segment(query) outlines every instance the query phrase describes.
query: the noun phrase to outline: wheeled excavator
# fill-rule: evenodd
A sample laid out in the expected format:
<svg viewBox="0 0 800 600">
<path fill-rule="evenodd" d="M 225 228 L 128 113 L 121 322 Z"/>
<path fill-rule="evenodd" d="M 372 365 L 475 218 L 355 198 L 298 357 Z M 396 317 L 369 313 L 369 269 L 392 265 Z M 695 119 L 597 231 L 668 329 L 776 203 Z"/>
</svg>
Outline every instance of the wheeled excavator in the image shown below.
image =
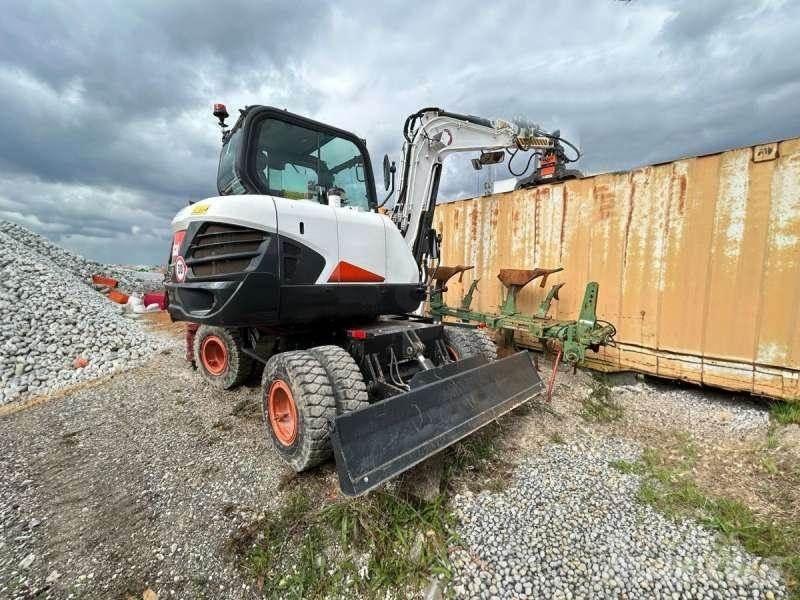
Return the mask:
<svg viewBox="0 0 800 600">
<path fill-rule="evenodd" d="M 217 179 L 219 196 L 192 203 L 175 215 L 167 281 L 170 316 L 175 320 L 201 324 L 194 341 L 199 370 L 214 384 L 226 389 L 243 381 L 255 364 L 263 364 L 261 403 L 266 434 L 282 458 L 298 472 L 334 457 L 342 493 L 353 496 L 365 493 L 477 430 L 541 392 L 544 386 L 527 351 L 500 358 L 486 329 L 425 316 L 420 309 L 433 284 L 441 237 L 432 227 L 443 160 L 450 154 L 479 151 L 481 165 L 503 161 L 507 151 L 549 151 L 559 139 L 538 128 L 426 108 L 409 116 L 405 123 L 403 157 L 399 172 L 384 156 L 384 188 L 397 198 L 390 212 L 381 209 L 365 141 L 352 133 L 282 110 L 265 106 L 247 106 L 231 128 L 224 122 L 229 116 L 223 104 L 214 107 L 224 134 Z"/>
</svg>

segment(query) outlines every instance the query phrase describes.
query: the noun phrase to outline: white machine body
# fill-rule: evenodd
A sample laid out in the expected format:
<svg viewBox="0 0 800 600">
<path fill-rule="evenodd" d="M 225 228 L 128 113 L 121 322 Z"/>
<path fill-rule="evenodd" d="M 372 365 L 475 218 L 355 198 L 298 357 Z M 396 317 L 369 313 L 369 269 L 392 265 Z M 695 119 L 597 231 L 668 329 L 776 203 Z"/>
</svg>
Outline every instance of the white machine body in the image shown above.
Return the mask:
<svg viewBox="0 0 800 600">
<path fill-rule="evenodd" d="M 325 265 L 315 283 L 321 284 L 352 283 L 418 283 L 419 269 L 400 232 L 388 216 L 378 213 L 320 204 L 316 202 L 261 195 L 233 195 L 206 199 L 182 209 L 172 220 L 173 233 L 185 230 L 195 221 L 212 221 L 242 226 L 278 234 L 292 239 L 312 249 L 324 257 Z"/>
</svg>

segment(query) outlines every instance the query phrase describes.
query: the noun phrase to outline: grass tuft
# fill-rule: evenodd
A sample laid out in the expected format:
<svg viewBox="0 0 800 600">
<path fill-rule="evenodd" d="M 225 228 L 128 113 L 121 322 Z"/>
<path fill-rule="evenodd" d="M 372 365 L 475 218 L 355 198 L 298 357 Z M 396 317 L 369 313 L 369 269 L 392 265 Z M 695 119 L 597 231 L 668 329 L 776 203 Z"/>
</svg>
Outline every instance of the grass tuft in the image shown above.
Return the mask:
<svg viewBox="0 0 800 600">
<path fill-rule="evenodd" d="M 453 475 L 467 471 L 485 472 L 497 456 L 500 450 L 498 442 L 502 429 L 498 421 L 494 421 L 481 430 L 471 435 L 452 447 L 451 458 L 448 462 L 448 479 Z"/>
<path fill-rule="evenodd" d="M 780 441 L 778 430 L 778 428 L 773 422 L 769 427 L 767 432 L 766 441 L 766 449 L 773 450 L 779 447 Z"/>
<path fill-rule="evenodd" d="M 441 496 L 428 503 L 415 503 L 386 492 L 377 492 L 364 501 L 344 501 L 332 505 L 323 512 L 324 521 L 338 534 L 341 547 L 369 558 L 361 566 L 361 574 L 368 588 L 373 591 L 390 586 L 401 586 L 421 582 L 431 574 L 450 575 L 447 558 L 447 547 L 452 537 L 452 519 L 445 507 Z"/>
<path fill-rule="evenodd" d="M 619 420 L 623 417 L 624 411 L 622 405 L 611 397 L 611 389 L 605 374 L 594 374 L 594 378 L 592 382 L 592 389 L 588 396 L 581 401 L 581 408 L 580 415 L 585 421 L 595 423 L 608 423 Z"/>
<path fill-rule="evenodd" d="M 299 490 L 289 495 L 280 510 L 270 512 L 239 540 L 238 548 L 246 566 L 267 598 L 314 598 L 363 596 L 381 598 L 389 587 L 396 589 L 419 585 L 433 574 L 449 577 L 447 547 L 452 538 L 451 517 L 441 496 L 429 503 L 415 503 L 384 491 L 375 492 L 364 498 L 338 501 L 322 507 L 313 506 L 308 496 Z"/>
<path fill-rule="evenodd" d="M 775 402 L 770 409 L 770 417 L 776 422 L 783 425 L 796 424 L 800 424 L 800 402 L 793 403 L 785 402 Z"/>
<path fill-rule="evenodd" d="M 612 467 L 624 474 L 643 474 L 643 467 L 640 463 L 623 460 L 615 460 L 610 463 Z"/>
</svg>

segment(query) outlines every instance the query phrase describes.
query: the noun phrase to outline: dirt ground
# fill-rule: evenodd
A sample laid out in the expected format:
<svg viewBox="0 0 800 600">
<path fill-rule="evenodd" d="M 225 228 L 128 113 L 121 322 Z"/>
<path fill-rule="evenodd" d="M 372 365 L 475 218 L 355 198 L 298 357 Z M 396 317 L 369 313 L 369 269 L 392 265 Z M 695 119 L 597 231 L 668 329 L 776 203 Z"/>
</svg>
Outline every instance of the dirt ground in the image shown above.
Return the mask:
<svg viewBox="0 0 800 600">
<path fill-rule="evenodd" d="M 263 435 L 258 405 L 258 383 L 223 394 L 212 389 L 184 363 L 180 328 L 158 321 L 153 326 L 172 337 L 172 348 L 136 369 L 0 414 L 0 598 L 140 598 L 147 589 L 157 590 L 160 598 L 249 598 L 258 595 L 252 579 L 240 570 L 230 546 L 238 531 L 281 503 L 284 485 L 291 477 Z M 518 410 L 501 420 L 500 446 L 509 469 L 523 457 L 549 443 L 587 431 L 632 439 L 645 446 L 671 447 L 677 433 L 688 435 L 701 449 L 696 467 L 698 480 L 714 492 L 739 498 L 760 513 L 789 518 L 800 508 L 800 486 L 783 485 L 785 464 L 797 464 L 792 428 L 773 429 L 764 403 L 664 384 L 647 384 L 630 376 L 610 380 L 611 396 L 622 406 L 623 418 L 607 423 L 592 423 L 581 417 L 582 401 L 598 384 L 589 373 L 561 374 L 551 406 Z M 327 496 L 335 494 L 335 478 L 329 465 L 305 475 Z M 461 482 L 467 486 L 502 485 L 503 468 L 489 476 Z"/>
<path fill-rule="evenodd" d="M 248 582 L 242 578 L 227 554 L 226 542 L 237 528 L 280 500 L 279 483 L 286 470 L 263 440 L 257 401 L 258 387 L 246 387 L 221 396 L 185 364 L 178 339 L 170 352 L 151 359 L 146 365 L 0 417 L 0 598 L 50 597 L 103 598 L 140 598 L 147 588 L 160 590 L 162 599 L 170 596 L 192 598 L 249 597 Z"/>
</svg>

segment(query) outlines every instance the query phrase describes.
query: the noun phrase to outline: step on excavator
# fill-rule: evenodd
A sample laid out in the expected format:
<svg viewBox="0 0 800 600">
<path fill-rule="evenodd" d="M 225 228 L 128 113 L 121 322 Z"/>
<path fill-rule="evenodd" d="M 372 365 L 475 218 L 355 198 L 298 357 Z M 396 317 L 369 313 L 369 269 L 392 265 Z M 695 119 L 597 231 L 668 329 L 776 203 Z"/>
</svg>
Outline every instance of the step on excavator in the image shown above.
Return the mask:
<svg viewBox="0 0 800 600">
<path fill-rule="evenodd" d="M 443 160 L 452 153 L 481 151 L 481 164 L 502 162 L 507 152 L 552 151 L 559 138 L 533 126 L 452 113 L 436 108 L 425 108 L 407 117 L 401 172 L 384 156 L 384 186 L 389 194 L 379 203 L 366 142 L 352 133 L 272 107 L 247 106 L 231 128 L 224 122 L 229 116 L 224 105 L 214 105 L 223 133 L 217 180 L 219 196 L 192 203 L 175 216 L 167 277 L 168 309 L 173 320 L 200 324 L 194 344 L 199 371 L 215 386 L 228 389 L 246 380 L 255 365 L 263 365 L 261 404 L 266 435 L 282 458 L 296 471 L 306 470 L 334 456 L 341 490 L 348 497 L 363 494 L 472 433 L 542 392 L 544 386 L 527 351 L 498 359 L 495 344 L 483 328 L 423 315 L 421 308 L 433 284 L 441 237 L 432 227 Z M 391 212 L 381 208 L 397 192 Z"/>
</svg>

